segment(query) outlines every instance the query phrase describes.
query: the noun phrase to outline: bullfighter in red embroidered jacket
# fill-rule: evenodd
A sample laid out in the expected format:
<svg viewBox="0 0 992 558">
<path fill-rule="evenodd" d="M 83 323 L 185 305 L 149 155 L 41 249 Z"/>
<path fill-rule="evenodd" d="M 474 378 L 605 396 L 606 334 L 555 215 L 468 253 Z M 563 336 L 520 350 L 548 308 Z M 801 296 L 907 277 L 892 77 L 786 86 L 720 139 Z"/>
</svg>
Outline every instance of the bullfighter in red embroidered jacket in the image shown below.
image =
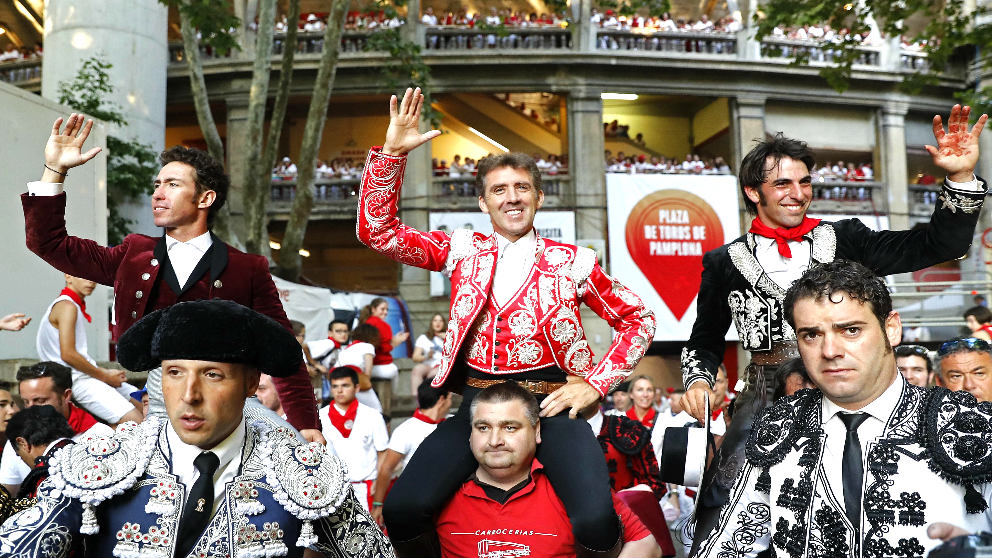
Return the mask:
<svg viewBox="0 0 992 558">
<path fill-rule="evenodd" d="M 152 207 L 155 224 L 164 228 L 165 234 L 158 238 L 135 234 L 128 235 L 118 246 L 104 247 L 91 240 L 68 235 L 65 224 L 66 195 L 61 185 L 71 168 L 86 163 L 100 151 L 99 146 L 82 154 L 81 149 L 92 127 L 92 121 L 85 123 L 82 115 L 72 114 L 62 130 L 62 118 L 56 121 L 45 149 L 45 170 L 41 181 L 28 184 L 28 193 L 22 195 L 27 248 L 58 270 L 114 287 L 116 324 L 113 331 L 114 340 L 147 313 L 184 301 L 219 298 L 233 301 L 271 317 L 285 327 L 291 329 L 264 257 L 244 253 L 226 244 L 209 231 L 209 225 L 226 198 L 229 180 L 222 166 L 202 151 L 177 147 L 163 152 L 160 158 L 163 165 L 155 182 Z M 274 380 L 289 421 L 309 440 L 323 442 L 316 410 L 316 403 L 308 375 L 302 366 L 297 375 Z M 149 373 L 149 396 L 162 409 L 160 369 Z"/>
<path fill-rule="evenodd" d="M 383 514 L 399 555 L 420 556 L 437 554 L 433 532 L 433 517 L 477 466 L 468 445 L 470 401 L 476 392 L 494 383 L 513 379 L 541 398 L 542 447 L 538 454 L 572 522 L 581 555 L 600 556 L 619 548 L 620 536 L 608 489 L 608 477 L 598 443 L 581 421 L 570 420 L 630 374 L 654 336 L 654 318 L 637 295 L 606 274 L 598 264 L 594 251 L 541 238 L 533 228 L 534 214 L 543 202 L 540 174 L 532 158 L 519 153 L 488 157 L 480 161 L 476 186 L 481 210 L 490 215 L 495 233 L 489 236 L 468 230 L 423 232 L 404 225 L 396 217 L 406 153 L 440 134 L 434 130 L 421 135 L 418 128 L 423 95 L 408 89 L 398 107 L 395 95 L 390 102 L 390 123 L 384 147 L 371 149 L 362 180 L 357 227 L 358 238 L 368 246 L 398 262 L 448 274 L 452 283 L 450 316 L 441 365 L 432 385 L 463 392 L 464 401 L 454 419 L 446 421 L 426 440 L 392 490 Z M 603 358 L 597 363 L 585 337 L 578 309 L 583 302 L 613 327 L 617 336 Z"/>
</svg>

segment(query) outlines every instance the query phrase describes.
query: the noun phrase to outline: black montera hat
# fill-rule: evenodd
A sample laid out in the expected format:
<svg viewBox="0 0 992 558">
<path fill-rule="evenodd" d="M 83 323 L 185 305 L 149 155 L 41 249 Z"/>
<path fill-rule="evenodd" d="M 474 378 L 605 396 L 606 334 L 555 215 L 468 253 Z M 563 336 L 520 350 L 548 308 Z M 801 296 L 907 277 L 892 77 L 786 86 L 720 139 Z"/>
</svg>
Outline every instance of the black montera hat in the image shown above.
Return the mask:
<svg viewBox="0 0 992 558">
<path fill-rule="evenodd" d="M 225 300 L 214 299 L 184 302 L 150 313 L 138 321 L 121 336 L 117 348 L 118 361 L 128 370 L 141 371 L 156 368 L 166 359 L 183 359 L 246 364 L 275 377 L 287 377 L 297 372 L 302 361 L 302 349 L 293 334 L 274 320 L 239 304 Z"/>
</svg>

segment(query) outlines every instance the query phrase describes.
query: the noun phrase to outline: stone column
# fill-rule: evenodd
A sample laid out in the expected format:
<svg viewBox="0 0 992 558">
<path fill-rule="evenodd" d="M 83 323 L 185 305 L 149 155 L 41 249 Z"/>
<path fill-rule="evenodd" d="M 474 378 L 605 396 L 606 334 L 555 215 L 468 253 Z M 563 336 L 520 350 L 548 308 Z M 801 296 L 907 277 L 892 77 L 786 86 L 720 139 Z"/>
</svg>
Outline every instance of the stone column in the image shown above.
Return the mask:
<svg viewBox="0 0 992 558">
<path fill-rule="evenodd" d="M 232 90 L 245 92 L 241 94 L 231 95 L 225 98 L 226 108 L 226 168 L 232 179 L 231 185 L 226 203 L 230 212 L 232 229 L 239 238 L 245 238 L 246 232 L 244 220 L 244 185 L 240 183 L 238 169 L 244 168 L 248 148 L 246 144 L 246 133 L 249 101 L 248 92 L 250 79 L 245 79 L 242 87 L 232 83 Z"/>
<path fill-rule="evenodd" d="M 591 0 L 576 0 L 571 3 L 573 25 L 576 25 L 572 36 L 573 42 L 573 50 L 578 50 L 584 52 L 593 52 L 596 48 L 596 31 L 597 27 L 592 24 L 590 20 L 591 16 L 592 4 Z"/>
<path fill-rule="evenodd" d="M 889 226 L 891 230 L 900 230 L 909 228 L 909 198 L 905 126 L 905 117 L 908 111 L 908 103 L 901 101 L 891 101 L 882 106 L 880 110 L 880 133 L 879 141 L 882 147 L 881 153 L 882 161 L 881 178 L 885 185 L 885 197 L 888 206 Z"/>
<path fill-rule="evenodd" d="M 765 136 L 765 108 L 766 98 L 762 95 L 740 94 L 731 104 L 732 148 L 732 167 L 735 173 L 739 170 L 743 157 L 752 149 L 754 142 L 763 140 Z M 740 222 L 743 228 L 748 227 L 751 221 L 751 215 L 747 212 L 746 207 L 739 192 Z"/>
<path fill-rule="evenodd" d="M 432 185 L 431 144 L 427 143 L 408 154 L 400 205 L 400 216 L 403 223 L 422 231 L 430 230 L 429 223 L 429 210 L 432 197 Z M 431 300 L 429 272 L 417 267 L 406 265 L 400 265 L 400 279 L 399 286 L 400 296 L 409 304 L 411 313 L 418 315 Z M 421 130 L 431 129 L 429 122 L 422 122 Z M 425 320 L 414 320 L 419 323 Z"/>
<path fill-rule="evenodd" d="M 577 239 L 597 239 L 606 237 L 606 204 L 603 123 L 601 92 L 582 88 L 572 89 L 567 99 L 568 133 L 568 150 L 570 170 L 572 201 L 566 196 L 562 201 L 565 208 L 574 203 Z"/>
<path fill-rule="evenodd" d="M 45 56 L 42 63 L 42 96 L 54 100 L 58 98 L 58 83 L 73 80 L 84 59 L 97 57 L 113 66 L 109 71 L 111 83 L 115 85 L 115 91 L 105 99 L 120 106 L 128 125 L 122 129 L 110 128 L 107 133 L 126 139 L 133 139 L 148 144 L 157 152 L 164 147 L 166 88 L 166 74 L 168 58 L 167 30 L 168 9 L 157 0 L 105 0 L 84 5 L 77 0 L 48 0 L 45 4 Z M 137 221 L 133 229 L 141 232 L 156 233 L 146 201 L 142 200 L 125 209 L 125 216 Z"/>
</svg>

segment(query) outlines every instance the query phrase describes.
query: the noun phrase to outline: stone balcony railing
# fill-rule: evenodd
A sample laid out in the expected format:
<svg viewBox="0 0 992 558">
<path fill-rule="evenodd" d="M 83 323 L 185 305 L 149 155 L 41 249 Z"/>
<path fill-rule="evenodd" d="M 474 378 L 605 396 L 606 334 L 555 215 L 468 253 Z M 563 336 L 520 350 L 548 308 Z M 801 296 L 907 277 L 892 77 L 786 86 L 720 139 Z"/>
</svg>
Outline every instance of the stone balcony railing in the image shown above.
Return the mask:
<svg viewBox="0 0 992 558">
<path fill-rule="evenodd" d="M 863 215 L 885 213 L 887 208 L 884 184 L 879 182 L 866 182 L 827 181 L 813 183 L 813 199 L 809 210 L 818 213 L 859 214 Z"/>
<path fill-rule="evenodd" d="M 31 58 L 20 60 L 0 63 L 0 81 L 28 89 L 40 88 L 41 78 L 42 62 L 42 58 Z"/>
<path fill-rule="evenodd" d="M 767 37 L 759 43 L 752 40 L 749 30 L 734 33 L 717 31 L 703 32 L 624 30 L 589 28 L 585 39 L 577 40 L 574 26 L 566 28 L 553 26 L 483 29 L 455 26 L 426 26 L 416 23 L 413 35 L 422 46 L 424 54 L 431 56 L 459 56 L 471 51 L 480 55 L 513 53 L 543 55 L 549 52 L 644 56 L 666 58 L 694 58 L 749 62 L 790 61 L 795 54 L 807 54 L 810 66 L 816 67 L 832 63 L 837 51 L 836 45 L 828 41 L 799 40 Z M 881 45 L 859 47 L 860 56 L 855 65 L 862 71 L 913 72 L 927 69 L 926 55 L 917 51 L 903 49 L 889 41 Z M 345 60 L 366 52 L 367 40 L 377 30 L 346 30 L 342 33 L 340 56 Z M 297 37 L 296 52 L 303 58 L 321 53 L 323 47 L 323 33 L 301 33 Z M 169 43 L 170 63 L 177 64 L 183 62 L 183 47 L 181 43 Z M 274 38 L 272 57 L 280 56 L 285 48 L 285 33 L 277 33 Z M 206 61 L 221 59 L 208 48 L 201 48 L 201 55 Z M 243 61 L 249 53 L 236 51 L 222 58 Z M 957 68 L 946 72 L 957 76 Z"/>
</svg>

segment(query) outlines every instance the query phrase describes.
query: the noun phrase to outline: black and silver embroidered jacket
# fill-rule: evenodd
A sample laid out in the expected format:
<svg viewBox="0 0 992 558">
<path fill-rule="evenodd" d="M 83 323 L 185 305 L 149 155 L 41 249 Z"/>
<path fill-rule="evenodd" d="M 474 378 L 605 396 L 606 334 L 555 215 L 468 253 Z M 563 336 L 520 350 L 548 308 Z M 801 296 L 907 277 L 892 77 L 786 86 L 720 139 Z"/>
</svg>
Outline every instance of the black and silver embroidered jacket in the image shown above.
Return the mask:
<svg viewBox="0 0 992 558">
<path fill-rule="evenodd" d="M 735 325 L 743 347 L 749 351 L 768 351 L 774 343 L 793 340 L 796 336 L 784 318 L 783 306 L 785 290 L 767 276 L 755 256 L 755 237 L 751 232 L 704 255 L 701 282 L 697 302 L 697 317 L 681 359 L 683 379 L 685 387 L 698 380 L 704 380 L 712 387 L 725 347 L 725 337 L 732 320 Z M 972 192 L 943 187 L 928 225 L 905 231 L 873 231 L 856 219 L 820 223 L 806 237 L 811 243 L 811 265 L 845 259 L 860 262 L 880 276 L 915 271 L 963 256 L 970 248 L 987 188 L 985 181 L 979 178 L 982 191 Z"/>
<path fill-rule="evenodd" d="M 936 521 L 949 522 L 973 532 L 991 529 L 992 513 L 987 503 L 992 493 L 992 403 L 978 403 L 971 394 L 938 388 L 928 390 L 907 384 L 900 376 L 901 395 L 885 426 L 881 436 L 867 445 L 860 529 L 853 528 L 845 513 L 842 488 L 829 486 L 822 457 L 826 436 L 821 427 L 822 394 L 817 390 L 804 390 L 765 409 L 756 421 L 745 448 L 745 463 L 719 519 L 716 535 L 702 545 L 697 556 L 708 558 L 733 558 L 753 556 L 772 545 L 777 557 L 898 557 L 921 558 L 940 542 L 926 537 L 926 526 Z"/>
</svg>

